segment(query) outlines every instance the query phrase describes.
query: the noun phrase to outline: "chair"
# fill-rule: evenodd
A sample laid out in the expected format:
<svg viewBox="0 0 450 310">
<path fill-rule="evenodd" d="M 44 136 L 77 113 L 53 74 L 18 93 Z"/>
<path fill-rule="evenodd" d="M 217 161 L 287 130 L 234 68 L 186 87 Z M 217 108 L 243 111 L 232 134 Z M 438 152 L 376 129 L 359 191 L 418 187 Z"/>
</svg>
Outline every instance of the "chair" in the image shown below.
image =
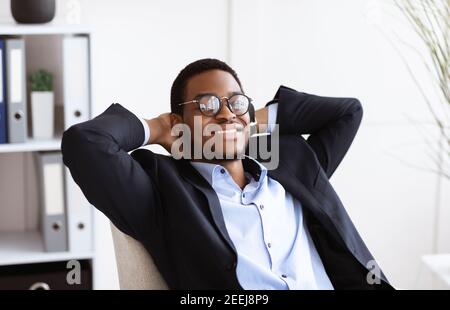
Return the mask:
<svg viewBox="0 0 450 310">
<path fill-rule="evenodd" d="M 125 234 L 118 229 L 111 222 L 111 228 L 113 239 L 119 279 L 120 289 L 133 290 L 167 290 L 168 286 L 162 277 L 154 263 L 152 258 L 141 243 L 133 238 Z"/>
</svg>

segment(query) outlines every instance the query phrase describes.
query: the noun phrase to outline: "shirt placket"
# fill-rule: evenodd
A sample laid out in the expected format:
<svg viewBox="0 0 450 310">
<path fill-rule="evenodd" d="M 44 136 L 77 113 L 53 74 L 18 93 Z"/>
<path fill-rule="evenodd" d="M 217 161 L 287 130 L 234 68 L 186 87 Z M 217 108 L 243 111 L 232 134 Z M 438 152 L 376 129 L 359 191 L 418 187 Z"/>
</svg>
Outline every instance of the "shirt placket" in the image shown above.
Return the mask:
<svg viewBox="0 0 450 310">
<path fill-rule="evenodd" d="M 276 238 L 281 236 L 276 233 L 274 225 L 277 218 L 273 213 L 274 209 L 274 197 L 272 197 L 272 191 L 261 189 L 254 198 L 254 204 L 258 209 L 261 219 L 264 239 L 267 251 L 268 251 L 271 263 L 271 271 L 282 281 L 286 284 L 287 288 L 291 288 L 295 286 L 295 278 L 290 271 L 285 269 L 284 266 L 278 264 L 281 262 L 281 257 L 278 258 L 280 249 L 278 248 L 281 241 Z"/>
</svg>

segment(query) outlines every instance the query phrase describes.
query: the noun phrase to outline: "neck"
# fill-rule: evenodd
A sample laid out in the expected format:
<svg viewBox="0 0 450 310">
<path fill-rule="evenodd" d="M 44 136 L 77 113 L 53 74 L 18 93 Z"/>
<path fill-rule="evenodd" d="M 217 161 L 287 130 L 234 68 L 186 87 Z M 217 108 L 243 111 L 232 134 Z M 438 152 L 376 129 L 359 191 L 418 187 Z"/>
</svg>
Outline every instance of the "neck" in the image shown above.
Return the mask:
<svg viewBox="0 0 450 310">
<path fill-rule="evenodd" d="M 242 189 L 246 186 L 248 182 L 247 181 L 245 177 L 243 164 L 241 159 L 236 159 L 232 160 L 196 160 L 194 161 L 212 163 L 220 165 L 227 169 L 228 172 L 236 184 Z"/>
</svg>

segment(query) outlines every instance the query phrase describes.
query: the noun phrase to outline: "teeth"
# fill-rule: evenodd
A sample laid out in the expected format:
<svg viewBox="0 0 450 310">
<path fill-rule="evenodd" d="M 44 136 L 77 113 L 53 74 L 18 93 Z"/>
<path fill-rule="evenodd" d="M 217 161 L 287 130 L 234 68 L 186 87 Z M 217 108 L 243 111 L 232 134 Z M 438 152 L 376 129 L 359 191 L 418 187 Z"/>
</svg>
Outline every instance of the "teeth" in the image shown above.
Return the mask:
<svg viewBox="0 0 450 310">
<path fill-rule="evenodd" d="M 233 133 L 237 131 L 236 129 L 231 129 L 229 130 L 223 130 L 216 132 L 220 134 L 225 133 Z"/>
</svg>

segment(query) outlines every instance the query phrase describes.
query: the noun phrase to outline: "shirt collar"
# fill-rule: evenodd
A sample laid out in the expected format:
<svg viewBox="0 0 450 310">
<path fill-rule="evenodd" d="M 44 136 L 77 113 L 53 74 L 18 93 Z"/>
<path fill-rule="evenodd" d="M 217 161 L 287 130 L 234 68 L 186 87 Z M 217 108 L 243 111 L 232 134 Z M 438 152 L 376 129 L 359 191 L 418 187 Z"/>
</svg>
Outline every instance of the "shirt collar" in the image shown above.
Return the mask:
<svg viewBox="0 0 450 310">
<path fill-rule="evenodd" d="M 258 183 L 263 180 L 267 175 L 267 168 L 265 167 L 254 159 L 246 155 L 243 160 L 244 171 L 250 174 Z M 222 166 L 217 164 L 212 163 L 198 162 L 190 161 L 191 165 L 208 181 L 211 186 L 213 186 L 213 177 L 215 173 L 221 169 L 226 169 Z"/>
</svg>

